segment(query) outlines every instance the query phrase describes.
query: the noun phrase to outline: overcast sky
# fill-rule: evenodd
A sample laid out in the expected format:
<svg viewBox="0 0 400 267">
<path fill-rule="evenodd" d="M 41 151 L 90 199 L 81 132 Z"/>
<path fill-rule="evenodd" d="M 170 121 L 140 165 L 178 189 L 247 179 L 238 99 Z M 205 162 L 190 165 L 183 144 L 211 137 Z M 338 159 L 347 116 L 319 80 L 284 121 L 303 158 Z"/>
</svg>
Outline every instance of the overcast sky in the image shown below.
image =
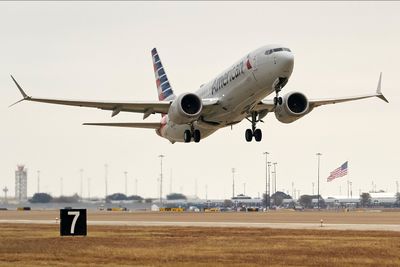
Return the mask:
<svg viewBox="0 0 400 267">
<path fill-rule="evenodd" d="M 346 194 L 346 177 L 327 184 L 326 177 L 344 162 L 349 161 L 349 178 L 353 183 L 353 195 L 370 190 L 374 180 L 377 188 L 395 192 L 395 180 L 400 180 L 399 165 L 399 121 L 400 103 L 399 94 L 400 2 L 282 2 L 201 2 L 189 3 L 147 2 L 0 2 L 0 89 L 1 150 L 0 171 L 0 187 L 8 186 L 10 195 L 14 195 L 14 173 L 17 164 L 25 164 L 28 169 L 28 196 L 36 192 L 37 170 L 41 171 L 41 191 L 59 195 L 62 176 L 64 194 L 79 193 L 79 169 L 84 169 L 84 197 L 88 195 L 87 178 L 91 180 L 90 196 L 104 196 L 104 163 L 109 165 L 109 193 L 124 192 L 124 171 L 128 172 L 128 195 L 135 192 L 134 179 L 138 179 L 138 194 L 147 197 L 158 197 L 159 154 L 164 154 L 164 192 L 169 193 L 172 172 L 172 191 L 194 195 L 196 178 L 198 196 L 205 197 L 205 184 L 208 184 L 208 198 L 229 198 L 232 194 L 232 168 L 236 169 L 236 193 L 242 193 L 246 182 L 246 193 L 255 197 L 265 191 L 265 151 L 270 152 L 270 160 L 278 163 L 278 189 L 292 192 L 292 181 L 301 194 L 311 194 L 313 182 L 317 182 L 317 152 L 321 152 L 321 192 L 324 197 L 331 195 Z M 318 108 L 300 120 L 288 125 L 279 123 L 271 113 L 259 127 L 263 130 L 263 142 L 246 143 L 243 132 L 251 125 L 246 120 L 232 128 L 221 129 L 198 144 L 172 144 L 156 135 L 153 130 L 81 126 L 83 122 L 133 122 L 142 120 L 142 115 L 126 113 L 111 118 L 111 112 L 92 109 L 23 102 L 11 108 L 7 106 L 22 98 L 8 75 L 13 74 L 29 95 L 54 98 L 131 101 L 157 99 L 150 49 L 157 47 L 175 94 L 193 91 L 252 50 L 270 43 L 280 43 L 291 49 L 295 56 L 295 66 L 291 78 L 282 92 L 301 91 L 310 98 L 349 96 L 375 92 L 379 73 L 383 72 L 382 89 L 390 105 L 377 98 Z M 159 121 L 159 115 L 153 115 L 146 121 Z"/>
</svg>

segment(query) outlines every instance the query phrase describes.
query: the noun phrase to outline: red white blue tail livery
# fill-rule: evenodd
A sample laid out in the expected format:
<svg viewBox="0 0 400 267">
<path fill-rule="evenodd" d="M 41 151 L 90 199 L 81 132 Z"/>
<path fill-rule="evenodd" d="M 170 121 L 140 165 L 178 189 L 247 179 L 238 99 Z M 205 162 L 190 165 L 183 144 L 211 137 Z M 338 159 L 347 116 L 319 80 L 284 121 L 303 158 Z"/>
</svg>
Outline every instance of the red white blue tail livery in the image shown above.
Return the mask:
<svg viewBox="0 0 400 267">
<path fill-rule="evenodd" d="M 163 66 L 160 58 L 156 49 L 157 48 L 153 48 L 151 52 L 152 56 L 154 72 L 155 74 L 156 84 L 158 92 L 158 96 L 160 101 L 165 100 L 174 99 L 175 97 L 171 86 L 166 73 Z"/>
</svg>

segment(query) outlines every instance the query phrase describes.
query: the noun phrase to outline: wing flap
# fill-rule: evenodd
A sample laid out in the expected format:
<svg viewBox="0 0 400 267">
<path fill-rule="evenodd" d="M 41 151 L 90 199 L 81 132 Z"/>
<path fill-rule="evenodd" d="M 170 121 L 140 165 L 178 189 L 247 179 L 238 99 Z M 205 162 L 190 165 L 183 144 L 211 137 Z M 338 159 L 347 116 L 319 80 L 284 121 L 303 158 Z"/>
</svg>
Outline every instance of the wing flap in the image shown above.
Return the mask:
<svg viewBox="0 0 400 267">
<path fill-rule="evenodd" d="M 128 102 L 117 102 L 95 101 L 67 100 L 57 99 L 53 99 L 35 98 L 31 97 L 24 100 L 44 103 L 55 104 L 73 106 L 83 107 L 87 107 L 96 108 L 104 110 L 113 110 L 114 116 L 121 111 L 130 112 L 144 113 L 150 110 L 154 113 L 168 113 L 170 102 L 166 101 L 162 102 Z"/>
<path fill-rule="evenodd" d="M 161 127 L 161 123 L 143 122 L 141 123 L 83 123 L 83 125 L 98 126 L 104 126 L 119 127 L 138 128 L 154 129 L 158 129 Z"/>
</svg>

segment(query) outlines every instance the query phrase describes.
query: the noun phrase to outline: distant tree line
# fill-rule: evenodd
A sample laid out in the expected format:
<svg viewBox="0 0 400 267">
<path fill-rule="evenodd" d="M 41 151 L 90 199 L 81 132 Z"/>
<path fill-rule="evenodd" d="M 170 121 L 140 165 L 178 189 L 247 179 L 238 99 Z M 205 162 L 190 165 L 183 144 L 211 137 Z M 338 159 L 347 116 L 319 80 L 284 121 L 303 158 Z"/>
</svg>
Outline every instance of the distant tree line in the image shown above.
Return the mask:
<svg viewBox="0 0 400 267">
<path fill-rule="evenodd" d="M 71 196 L 67 196 L 53 197 L 49 194 L 45 193 L 35 193 L 31 199 L 29 199 L 29 202 L 32 203 L 51 203 L 49 202 L 56 203 L 78 203 L 80 198 L 78 194 L 75 194 Z"/>
<path fill-rule="evenodd" d="M 112 201 L 121 201 L 130 200 L 143 201 L 143 198 L 140 196 L 136 195 L 126 196 L 125 194 L 121 193 L 115 193 L 110 195 L 109 194 L 106 198 L 106 200 L 107 202 Z"/>
<path fill-rule="evenodd" d="M 35 193 L 32 198 L 28 199 L 30 203 L 75 203 L 79 202 L 80 198 L 79 194 L 75 194 L 71 196 L 67 196 L 53 197 L 49 194 L 45 193 Z M 125 194 L 119 193 L 114 193 L 116 194 L 108 195 L 106 199 L 107 202 L 114 201 L 130 200 L 143 201 L 143 197 L 136 195 L 126 196 Z"/>
<path fill-rule="evenodd" d="M 166 196 L 167 200 L 186 200 L 187 198 L 184 194 L 178 193 L 173 193 L 169 194 Z"/>
<path fill-rule="evenodd" d="M 266 205 L 266 203 L 271 203 L 271 205 L 277 206 L 281 206 L 283 202 L 284 199 L 291 199 L 293 198 L 289 195 L 283 192 L 279 191 L 275 192 L 277 193 L 272 194 L 271 198 L 269 195 L 268 195 L 264 193 L 263 196 L 263 204 Z"/>
</svg>

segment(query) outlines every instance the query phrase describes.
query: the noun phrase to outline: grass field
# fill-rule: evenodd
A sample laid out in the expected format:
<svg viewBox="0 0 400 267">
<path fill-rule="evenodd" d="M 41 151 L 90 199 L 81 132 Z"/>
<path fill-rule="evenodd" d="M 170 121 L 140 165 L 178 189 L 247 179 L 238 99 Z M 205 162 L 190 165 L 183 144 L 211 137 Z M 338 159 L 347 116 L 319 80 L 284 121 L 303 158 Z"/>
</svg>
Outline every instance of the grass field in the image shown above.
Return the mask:
<svg viewBox="0 0 400 267">
<path fill-rule="evenodd" d="M 275 266 L 281 265 L 302 266 L 348 266 L 352 265 L 363 266 L 400 266 L 400 232 L 381 232 L 298 230 L 261 229 L 249 228 L 161 227 L 127 227 L 105 226 L 88 226 L 88 237 L 59 237 L 59 225 L 7 224 L 0 224 L 0 266 L 37 266 L 41 265 L 54 266 L 130 266 L 134 265 L 145 266 Z"/>
</svg>

